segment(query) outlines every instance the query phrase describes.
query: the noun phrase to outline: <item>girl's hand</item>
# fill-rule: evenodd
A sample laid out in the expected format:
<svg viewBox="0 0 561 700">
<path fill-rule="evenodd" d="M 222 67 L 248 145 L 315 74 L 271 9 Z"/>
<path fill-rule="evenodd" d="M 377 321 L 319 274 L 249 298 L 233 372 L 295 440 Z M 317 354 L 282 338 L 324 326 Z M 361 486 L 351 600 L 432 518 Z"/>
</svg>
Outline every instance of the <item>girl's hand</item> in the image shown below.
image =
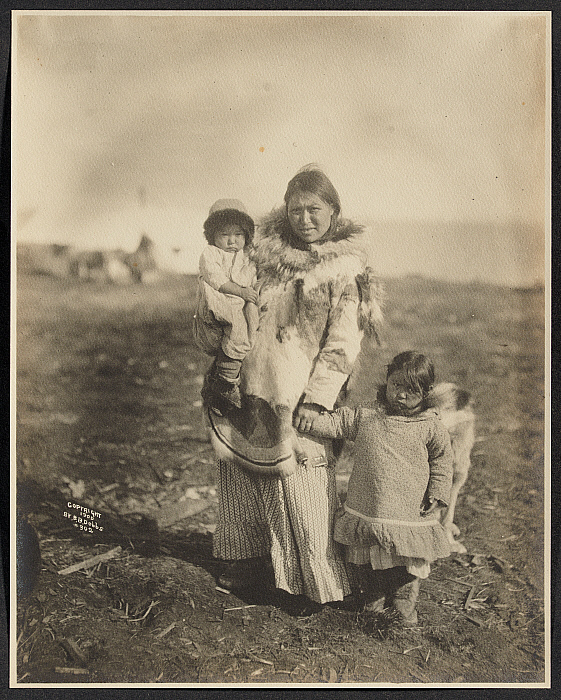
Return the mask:
<svg viewBox="0 0 561 700">
<path fill-rule="evenodd" d="M 433 497 L 428 497 L 423 503 L 421 507 L 420 515 L 423 517 L 430 515 L 446 507 L 442 502 L 437 499 Z"/>
<path fill-rule="evenodd" d="M 251 287 L 243 287 L 242 290 L 242 297 L 245 301 L 257 304 L 258 300 L 258 293 Z"/>
<path fill-rule="evenodd" d="M 307 403 L 303 403 L 298 406 L 294 415 L 293 424 L 296 429 L 301 432 L 309 432 L 312 427 L 314 419 L 325 409 L 317 404 Z"/>
</svg>

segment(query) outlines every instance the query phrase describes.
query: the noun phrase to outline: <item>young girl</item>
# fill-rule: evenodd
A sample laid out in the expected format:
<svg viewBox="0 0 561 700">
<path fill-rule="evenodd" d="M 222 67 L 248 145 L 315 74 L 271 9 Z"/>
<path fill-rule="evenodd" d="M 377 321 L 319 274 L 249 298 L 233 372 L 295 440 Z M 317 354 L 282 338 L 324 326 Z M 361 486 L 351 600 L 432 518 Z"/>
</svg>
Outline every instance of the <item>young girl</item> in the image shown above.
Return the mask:
<svg viewBox="0 0 561 700">
<path fill-rule="evenodd" d="M 439 419 L 436 410 L 427 407 L 427 396 L 434 383 L 434 366 L 428 358 L 416 352 L 408 351 L 396 356 L 387 368 L 387 383 L 378 391 L 378 404 L 373 408 L 342 408 L 332 412 L 325 412 L 314 419 L 309 432 L 323 438 L 345 438 L 355 442 L 354 468 L 349 479 L 347 501 L 335 517 L 334 539 L 346 546 L 346 560 L 354 565 L 360 582 L 366 609 L 382 613 L 385 604 L 390 609 L 385 613 L 404 627 L 417 624 L 416 606 L 420 579 L 428 576 L 431 562 L 450 553 L 447 538 L 437 517 L 439 509 L 447 505 L 452 481 L 452 454 L 449 436 Z"/>
<path fill-rule="evenodd" d="M 232 407 L 241 408 L 239 377 L 242 360 L 250 349 L 252 337 L 257 327 L 257 292 L 253 287 L 256 281 L 256 268 L 246 254 L 247 247 L 253 241 L 254 223 L 239 200 L 218 200 L 210 209 L 209 215 L 203 226 L 205 236 L 209 244 L 202 253 L 199 263 L 199 279 L 197 309 L 194 319 L 194 336 L 200 348 L 216 358 L 205 378 L 202 392 L 203 398 L 212 409 L 221 415 Z"/>
</svg>

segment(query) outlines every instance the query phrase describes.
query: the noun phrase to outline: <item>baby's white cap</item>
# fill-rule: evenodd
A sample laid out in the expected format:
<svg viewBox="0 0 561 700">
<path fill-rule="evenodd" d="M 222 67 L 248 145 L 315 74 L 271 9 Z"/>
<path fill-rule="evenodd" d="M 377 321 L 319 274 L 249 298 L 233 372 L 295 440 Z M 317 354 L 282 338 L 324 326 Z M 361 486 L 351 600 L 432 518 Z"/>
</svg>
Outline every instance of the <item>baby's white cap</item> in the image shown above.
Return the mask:
<svg viewBox="0 0 561 700">
<path fill-rule="evenodd" d="M 240 211 L 247 214 L 247 210 L 241 201 L 236 199 L 219 199 L 211 206 L 209 212 L 209 216 L 218 211 L 230 209 Z"/>
</svg>

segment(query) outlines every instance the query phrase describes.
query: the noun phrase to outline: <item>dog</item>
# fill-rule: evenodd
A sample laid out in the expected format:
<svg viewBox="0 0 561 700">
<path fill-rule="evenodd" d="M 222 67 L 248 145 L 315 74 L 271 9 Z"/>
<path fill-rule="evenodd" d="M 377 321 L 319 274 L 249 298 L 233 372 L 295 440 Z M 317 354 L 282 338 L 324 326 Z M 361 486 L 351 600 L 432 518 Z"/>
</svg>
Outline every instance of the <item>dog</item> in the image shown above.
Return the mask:
<svg viewBox="0 0 561 700">
<path fill-rule="evenodd" d="M 454 458 L 453 471 L 453 480 L 449 504 L 443 512 L 442 523 L 451 546 L 451 551 L 462 554 L 467 552 L 466 547 L 455 539 L 461 532 L 454 522 L 455 509 L 459 493 L 467 479 L 471 461 L 471 453 L 475 440 L 475 414 L 473 408 L 473 402 L 470 394 L 453 383 L 444 382 L 435 385 L 429 396 L 429 404 L 438 410 L 443 423 L 448 430 L 450 435 Z"/>
</svg>

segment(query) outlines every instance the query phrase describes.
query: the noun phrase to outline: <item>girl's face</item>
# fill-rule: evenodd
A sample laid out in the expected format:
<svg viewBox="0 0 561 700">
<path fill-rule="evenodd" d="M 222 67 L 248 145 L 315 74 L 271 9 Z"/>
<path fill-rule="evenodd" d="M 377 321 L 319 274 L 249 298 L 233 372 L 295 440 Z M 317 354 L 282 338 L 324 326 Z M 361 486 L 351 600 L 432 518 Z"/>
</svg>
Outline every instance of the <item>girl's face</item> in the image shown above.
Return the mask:
<svg viewBox="0 0 561 700">
<path fill-rule="evenodd" d="M 214 234 L 214 245 L 220 249 L 229 252 L 237 252 L 245 246 L 246 238 L 245 234 L 242 228 L 235 224 L 229 224 Z"/>
<path fill-rule="evenodd" d="M 299 239 L 306 243 L 313 243 L 321 239 L 329 229 L 331 225 L 331 219 L 334 213 L 334 208 L 317 195 L 310 193 L 299 193 L 292 195 L 287 206 L 287 210 L 289 222 L 294 233 Z"/>
<path fill-rule="evenodd" d="M 419 408 L 423 400 L 423 396 L 422 392 L 415 392 L 408 384 L 405 374 L 402 370 L 398 370 L 389 375 L 387 379 L 386 394 L 386 399 L 391 409 L 399 414 L 406 415 L 410 415 L 416 412 Z"/>
</svg>

